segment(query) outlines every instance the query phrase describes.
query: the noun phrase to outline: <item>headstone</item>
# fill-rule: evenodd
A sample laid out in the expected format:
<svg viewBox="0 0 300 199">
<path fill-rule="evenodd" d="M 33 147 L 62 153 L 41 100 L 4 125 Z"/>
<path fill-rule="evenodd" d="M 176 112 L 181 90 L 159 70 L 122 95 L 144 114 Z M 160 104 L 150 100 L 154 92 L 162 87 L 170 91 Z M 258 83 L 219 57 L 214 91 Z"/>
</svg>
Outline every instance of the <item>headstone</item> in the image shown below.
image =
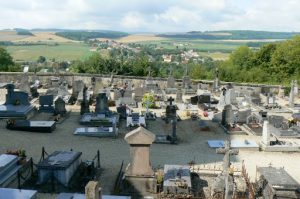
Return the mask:
<svg viewBox="0 0 300 199">
<path fill-rule="evenodd" d="M 101 189 L 98 181 L 89 181 L 87 185 L 85 187 L 85 199 L 102 199 Z"/>
<path fill-rule="evenodd" d="M 154 171 L 152 169 L 150 162 L 150 147 L 152 143 L 153 143 L 155 139 L 155 135 L 153 133 L 142 127 L 140 127 L 132 131 L 127 134 L 126 135 L 124 139 L 130 146 L 130 156 L 131 154 L 130 162 L 125 173 L 125 175 L 134 176 L 142 176 L 140 177 L 152 176 L 154 175 Z"/>
<path fill-rule="evenodd" d="M 191 87 L 191 80 L 189 76 L 188 75 L 188 68 L 186 65 L 185 71 L 185 75 L 183 76 L 182 83 L 183 88 L 187 89 Z"/>
<path fill-rule="evenodd" d="M 30 89 L 29 80 L 28 73 L 25 73 L 21 75 L 20 85 L 19 90 L 22 91 L 27 92 L 25 93 L 31 94 Z"/>
<path fill-rule="evenodd" d="M 216 69 L 215 74 L 215 78 L 213 84 L 213 91 L 217 91 L 218 90 L 220 85 L 219 76 L 219 71 L 220 70 Z"/>
<path fill-rule="evenodd" d="M 42 95 L 44 96 L 40 96 L 39 99 L 39 105 L 40 103 L 39 111 L 42 112 L 52 113 L 54 112 L 53 101 L 53 95 Z"/>
<path fill-rule="evenodd" d="M 81 105 L 80 114 L 83 115 L 85 113 L 90 113 L 89 104 L 88 100 L 87 99 L 87 88 L 88 87 L 84 86 L 83 91 L 83 99 L 81 103 Z"/>
<path fill-rule="evenodd" d="M 95 112 L 98 113 L 107 113 L 109 111 L 108 104 L 108 99 L 106 93 L 99 93 L 96 99 L 96 107 Z"/>
<path fill-rule="evenodd" d="M 284 90 L 281 85 L 278 89 L 278 96 L 279 98 L 283 98 L 284 96 Z"/>
<path fill-rule="evenodd" d="M 77 80 L 73 82 L 72 89 L 72 96 L 76 98 L 77 98 L 79 94 L 83 89 L 85 85 L 84 84 L 82 80 Z"/>
<path fill-rule="evenodd" d="M 233 118 L 234 118 L 232 107 L 231 105 L 225 105 L 225 106 L 222 112 L 222 125 L 225 126 L 226 126 L 233 123 L 234 122 Z"/>
<path fill-rule="evenodd" d="M 166 110 L 166 121 L 167 123 L 172 120 L 177 120 L 177 112 L 176 114 L 177 109 L 175 105 L 172 104 L 174 100 L 171 96 L 168 100 L 168 102 L 171 104 L 167 105 Z"/>
<path fill-rule="evenodd" d="M 173 70 L 171 66 L 169 69 L 169 75 L 167 79 L 167 88 L 175 88 L 175 80 L 173 76 L 172 75 Z"/>
<path fill-rule="evenodd" d="M 64 116 L 66 113 L 67 112 L 65 106 L 65 102 L 61 97 L 57 97 L 59 98 L 55 101 L 55 111 L 54 111 L 56 115 L 59 114 L 62 116 Z"/>
<path fill-rule="evenodd" d="M 7 90 L 6 99 L 5 103 L 2 105 L 0 105 L 0 117 L 3 118 L 26 118 L 30 115 L 34 113 L 35 107 L 30 104 L 29 99 L 28 93 L 21 91 L 14 91 L 14 87 L 15 88 L 13 84 L 7 84 L 5 85 Z"/>
<path fill-rule="evenodd" d="M 270 130 L 269 123 L 266 119 L 263 123 L 263 131 L 262 135 L 263 139 L 262 141 L 265 145 L 269 146 L 270 144 Z"/>
</svg>

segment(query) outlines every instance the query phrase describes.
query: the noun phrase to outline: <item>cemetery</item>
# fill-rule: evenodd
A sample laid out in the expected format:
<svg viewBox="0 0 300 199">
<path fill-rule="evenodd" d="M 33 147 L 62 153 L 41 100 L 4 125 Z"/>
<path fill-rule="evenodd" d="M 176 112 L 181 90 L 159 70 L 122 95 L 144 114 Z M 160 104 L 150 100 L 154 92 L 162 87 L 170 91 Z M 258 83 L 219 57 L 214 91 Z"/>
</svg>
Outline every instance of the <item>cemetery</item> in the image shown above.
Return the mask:
<svg viewBox="0 0 300 199">
<path fill-rule="evenodd" d="M 296 169 L 294 162 L 300 158 L 300 126 L 299 107 L 300 101 L 297 82 L 292 80 L 290 94 L 284 95 L 280 86 L 256 85 L 240 85 L 220 81 L 217 71 L 213 82 L 197 82 L 190 79 L 187 69 L 182 80 L 175 80 L 170 69 L 168 78 L 163 80 L 152 78 L 150 67 L 146 79 L 137 79 L 112 75 L 108 77 L 94 76 L 69 76 L 57 75 L 39 78 L 39 86 L 35 86 L 35 95 L 24 84 L 32 78 L 30 73 L 22 74 L 21 85 L 1 82 L 0 131 L 0 194 L 8 196 L 19 194 L 26 199 L 47 197 L 60 199 L 83 198 L 195 198 L 253 198 L 257 195 L 287 195 L 293 198 L 299 198 L 300 171 Z M 26 148 L 26 155 L 6 153 L 13 148 Z M 272 174 L 281 176 L 287 179 L 278 182 Z M 30 174 L 23 179 L 25 170 Z M 46 153 L 44 146 L 52 153 Z M 258 172 L 261 177 L 256 181 Z"/>
</svg>

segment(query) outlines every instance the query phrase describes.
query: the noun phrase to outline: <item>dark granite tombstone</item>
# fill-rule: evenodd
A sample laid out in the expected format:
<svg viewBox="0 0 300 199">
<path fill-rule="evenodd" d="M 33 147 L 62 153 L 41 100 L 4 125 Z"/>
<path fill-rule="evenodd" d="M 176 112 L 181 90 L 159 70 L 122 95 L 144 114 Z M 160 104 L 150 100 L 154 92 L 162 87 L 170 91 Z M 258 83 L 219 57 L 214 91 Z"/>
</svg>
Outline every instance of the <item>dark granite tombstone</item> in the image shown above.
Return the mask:
<svg viewBox="0 0 300 199">
<path fill-rule="evenodd" d="M 98 113 L 103 113 L 101 114 L 105 113 L 104 114 L 108 112 L 109 112 L 108 103 L 108 99 L 106 95 L 106 93 L 99 93 L 96 99 L 96 107 L 95 112 Z"/>
<path fill-rule="evenodd" d="M 176 120 L 177 116 L 176 111 L 177 111 L 177 107 L 171 103 L 175 100 L 171 97 L 168 100 L 170 104 L 168 106 L 167 104 L 166 111 L 166 123 L 167 123 L 172 120 Z"/>
<path fill-rule="evenodd" d="M 45 96 L 40 96 L 39 98 L 39 102 L 40 106 L 39 108 L 39 112 L 54 113 L 55 109 L 54 111 L 53 102 L 53 95 L 43 95 Z"/>
<path fill-rule="evenodd" d="M 30 104 L 29 99 L 28 93 L 20 91 L 14 91 L 14 87 L 15 88 L 13 84 L 7 84 L 6 87 L 7 91 L 5 104 L 1 105 L 0 106 L 0 118 L 25 118 L 31 114 L 35 108 Z"/>
<path fill-rule="evenodd" d="M 65 106 L 65 102 L 60 96 L 55 102 L 55 112 L 54 110 L 55 115 L 56 115 L 60 114 L 58 115 L 64 116 L 66 113 L 67 112 Z"/>
<path fill-rule="evenodd" d="M 80 114 L 83 115 L 85 113 L 90 113 L 89 104 L 88 100 L 87 99 L 87 88 L 88 87 L 84 86 L 83 91 L 83 99 L 81 103 L 81 107 Z"/>
</svg>

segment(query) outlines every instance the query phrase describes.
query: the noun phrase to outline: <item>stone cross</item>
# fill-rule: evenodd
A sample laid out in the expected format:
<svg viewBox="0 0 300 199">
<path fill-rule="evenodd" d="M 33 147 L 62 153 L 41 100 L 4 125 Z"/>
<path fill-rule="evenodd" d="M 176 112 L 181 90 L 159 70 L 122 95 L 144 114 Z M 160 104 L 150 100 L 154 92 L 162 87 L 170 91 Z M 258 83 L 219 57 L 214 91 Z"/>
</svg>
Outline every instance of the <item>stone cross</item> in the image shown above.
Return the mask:
<svg viewBox="0 0 300 199">
<path fill-rule="evenodd" d="M 222 173 L 224 174 L 225 178 L 225 199 L 231 199 L 233 195 L 233 181 L 232 177 L 229 176 L 230 164 L 230 156 L 233 155 L 237 155 L 239 151 L 237 150 L 239 149 L 231 149 L 230 146 L 230 141 L 226 140 L 224 143 L 224 148 L 220 148 L 215 151 L 219 154 L 226 154 L 224 155 L 223 164 L 223 169 Z"/>
<path fill-rule="evenodd" d="M 172 105 L 172 102 L 175 100 L 171 97 L 169 97 L 167 101 L 171 104 L 168 105 Z"/>
<path fill-rule="evenodd" d="M 153 143 L 155 139 L 155 135 L 153 133 L 142 127 L 140 127 L 126 134 L 125 138 L 124 138 L 126 142 L 130 145 L 130 162 L 125 172 L 125 175 L 130 176 L 152 176 L 155 174 L 154 173 L 151 166 L 150 159 L 150 147 L 152 143 Z"/>
<path fill-rule="evenodd" d="M 230 167 L 230 156 L 233 155 L 238 155 L 239 150 L 237 149 L 231 149 L 230 145 L 230 141 L 226 140 L 224 143 L 224 148 L 218 148 L 216 151 L 217 154 L 224 154 L 223 165 L 223 171 L 228 172 L 228 171 Z"/>
</svg>

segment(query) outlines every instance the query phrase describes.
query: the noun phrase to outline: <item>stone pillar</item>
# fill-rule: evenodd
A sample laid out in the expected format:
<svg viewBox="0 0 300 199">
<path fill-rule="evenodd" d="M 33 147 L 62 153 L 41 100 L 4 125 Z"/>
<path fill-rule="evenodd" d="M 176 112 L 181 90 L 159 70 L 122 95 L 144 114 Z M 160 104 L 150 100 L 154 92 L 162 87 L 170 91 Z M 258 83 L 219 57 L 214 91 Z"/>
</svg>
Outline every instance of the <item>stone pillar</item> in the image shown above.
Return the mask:
<svg viewBox="0 0 300 199">
<path fill-rule="evenodd" d="M 270 131 L 269 122 L 265 120 L 263 124 L 263 131 L 262 136 L 263 140 L 262 141 L 265 145 L 269 146 L 270 144 Z"/>
<path fill-rule="evenodd" d="M 88 199 L 102 199 L 102 193 L 101 188 L 98 181 L 89 181 L 87 185 L 85 187 L 85 198 Z"/>
<path fill-rule="evenodd" d="M 126 171 L 126 175 L 133 176 L 151 176 L 155 175 L 151 167 L 150 160 L 150 145 L 154 142 L 155 138 L 155 135 L 149 131 L 142 127 L 140 127 L 128 133 L 124 138 L 129 145 L 130 143 L 130 162 L 128 166 Z"/>
<path fill-rule="evenodd" d="M 157 180 L 152 169 L 150 161 L 150 145 L 155 141 L 155 135 L 149 131 L 142 127 L 140 127 L 126 134 L 125 138 L 126 142 L 130 145 L 130 162 L 127 167 L 125 171 L 125 177 L 122 183 L 121 193 L 123 194 L 130 195 L 134 198 L 142 198 L 150 193 L 156 193 L 157 189 Z"/>
</svg>

